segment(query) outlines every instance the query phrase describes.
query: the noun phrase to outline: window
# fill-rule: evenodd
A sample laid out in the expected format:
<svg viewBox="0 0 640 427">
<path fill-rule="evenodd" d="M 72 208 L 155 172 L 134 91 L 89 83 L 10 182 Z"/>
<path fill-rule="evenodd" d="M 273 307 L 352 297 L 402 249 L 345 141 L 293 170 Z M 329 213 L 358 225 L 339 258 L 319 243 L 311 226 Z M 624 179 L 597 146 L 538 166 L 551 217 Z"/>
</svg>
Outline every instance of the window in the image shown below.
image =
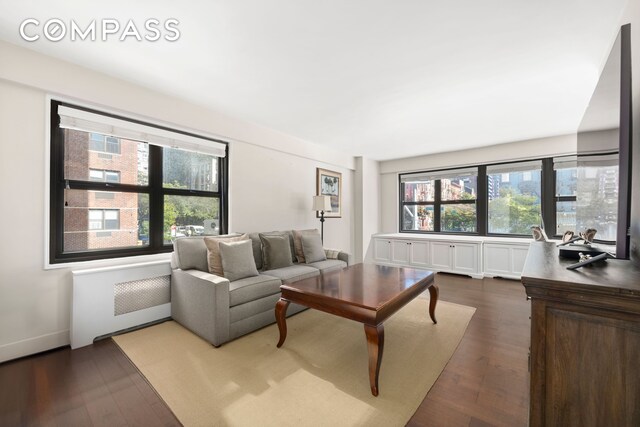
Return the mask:
<svg viewBox="0 0 640 427">
<path fill-rule="evenodd" d="M 570 157 L 554 158 L 553 161 L 555 184 L 555 193 L 554 197 L 555 211 L 555 235 L 562 235 L 567 231 L 576 231 L 576 206 L 577 184 L 577 164 L 575 155 Z"/>
<path fill-rule="evenodd" d="M 157 253 L 171 251 L 171 239 L 184 235 L 220 234 L 226 232 L 227 216 L 227 171 L 226 144 L 198 137 L 52 101 L 50 238 L 49 255 L 51 263 L 97 259 Z"/>
<path fill-rule="evenodd" d="M 531 226 L 540 225 L 542 221 L 541 200 L 541 161 L 516 163 L 487 166 L 488 210 L 488 234 L 500 234 L 531 235 Z"/>
<path fill-rule="evenodd" d="M 90 133 L 89 140 L 89 150 L 93 151 L 102 152 L 113 154 L 120 154 L 120 139 L 112 136 L 109 136 L 97 133 Z"/>
<path fill-rule="evenodd" d="M 94 181 L 109 182 L 116 183 L 120 182 L 120 171 L 110 171 L 95 169 L 89 169 L 89 180 Z"/>
<path fill-rule="evenodd" d="M 423 231 L 473 233 L 477 232 L 477 209 L 476 205 L 478 172 L 476 168 L 464 169 L 434 172 L 419 174 L 409 174 L 401 175 L 401 182 L 403 198 L 401 204 L 402 216 L 402 224 L 401 231 Z"/>
<path fill-rule="evenodd" d="M 618 157 L 616 153 L 607 155 L 597 155 L 580 157 L 577 164 L 576 191 L 577 195 L 576 210 L 576 229 L 581 231 L 591 227 L 597 230 L 596 239 L 600 241 L 615 242 L 616 238 L 618 207 Z"/>
<path fill-rule="evenodd" d="M 88 213 L 89 215 L 89 230 L 115 230 L 119 229 L 119 210 L 113 209 L 89 209 Z"/>
</svg>

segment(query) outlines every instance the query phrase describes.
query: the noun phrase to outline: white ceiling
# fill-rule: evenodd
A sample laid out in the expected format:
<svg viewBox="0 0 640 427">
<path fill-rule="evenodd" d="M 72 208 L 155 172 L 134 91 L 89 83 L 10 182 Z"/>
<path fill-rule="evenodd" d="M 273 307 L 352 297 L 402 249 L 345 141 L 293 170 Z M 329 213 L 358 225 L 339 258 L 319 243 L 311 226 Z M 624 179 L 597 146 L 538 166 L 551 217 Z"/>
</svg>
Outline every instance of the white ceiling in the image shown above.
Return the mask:
<svg viewBox="0 0 640 427">
<path fill-rule="evenodd" d="M 121 1 L 0 1 L 0 38 L 159 91 L 319 144 L 379 160 L 412 156 L 575 132 L 617 31 L 618 22 L 627 0 L 459 0 L 455 1 L 401 0 L 317 0 Z M 21 40 L 17 29 L 25 18 L 74 20 L 83 27 L 93 19 L 116 18 L 124 25 L 131 18 L 142 32 L 146 18 L 178 18 L 181 37 L 177 42 L 128 40 L 51 42 L 43 39 L 30 43 Z"/>
</svg>

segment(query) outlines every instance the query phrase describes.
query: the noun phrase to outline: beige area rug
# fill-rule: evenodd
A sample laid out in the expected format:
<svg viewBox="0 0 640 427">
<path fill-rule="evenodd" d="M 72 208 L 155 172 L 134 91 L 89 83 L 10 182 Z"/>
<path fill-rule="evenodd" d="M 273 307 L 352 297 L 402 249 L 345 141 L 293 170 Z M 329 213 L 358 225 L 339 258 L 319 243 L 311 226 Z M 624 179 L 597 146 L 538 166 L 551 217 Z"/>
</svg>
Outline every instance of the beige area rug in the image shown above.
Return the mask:
<svg viewBox="0 0 640 427">
<path fill-rule="evenodd" d="M 433 324 L 428 315 L 428 299 L 420 297 L 411 302 L 385 322 L 385 344 L 379 381 L 380 393 L 378 397 L 371 396 L 368 375 L 368 359 L 364 329 L 362 324 L 310 309 L 287 319 L 288 335 L 282 348 L 276 349 L 279 333 L 275 324 L 215 348 L 173 321 L 114 337 L 115 341 L 138 368 L 185 426 L 403 426 L 408 421 L 440 374 L 457 347 L 475 310 L 470 307 L 440 301 L 436 309 L 437 325 Z"/>
</svg>

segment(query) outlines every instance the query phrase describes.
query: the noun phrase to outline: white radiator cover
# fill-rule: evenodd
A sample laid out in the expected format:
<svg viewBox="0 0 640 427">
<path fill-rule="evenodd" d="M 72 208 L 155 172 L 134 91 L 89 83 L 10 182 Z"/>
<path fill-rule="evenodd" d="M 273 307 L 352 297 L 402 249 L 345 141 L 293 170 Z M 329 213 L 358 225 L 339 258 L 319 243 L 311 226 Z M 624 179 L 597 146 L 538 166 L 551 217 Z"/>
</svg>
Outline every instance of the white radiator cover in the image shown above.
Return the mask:
<svg viewBox="0 0 640 427">
<path fill-rule="evenodd" d="M 73 271 L 73 288 L 70 339 L 72 349 L 78 348 L 91 344 L 95 338 L 122 330 L 169 317 L 171 313 L 171 306 L 170 302 L 141 309 L 118 315 L 115 314 L 115 286 L 120 284 L 171 275 L 170 261 L 157 261 L 153 262 Z"/>
</svg>

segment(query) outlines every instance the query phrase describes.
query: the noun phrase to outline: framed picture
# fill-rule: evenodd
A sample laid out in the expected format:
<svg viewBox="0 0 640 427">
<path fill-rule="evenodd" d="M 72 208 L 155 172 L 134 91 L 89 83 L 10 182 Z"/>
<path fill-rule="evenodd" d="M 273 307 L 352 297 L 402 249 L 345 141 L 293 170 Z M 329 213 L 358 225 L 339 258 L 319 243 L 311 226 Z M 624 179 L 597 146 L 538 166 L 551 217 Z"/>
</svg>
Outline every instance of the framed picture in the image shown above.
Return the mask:
<svg viewBox="0 0 640 427">
<path fill-rule="evenodd" d="M 341 218 L 341 208 L 342 204 L 341 200 L 342 192 L 342 173 L 331 171 L 319 168 L 317 168 L 316 175 L 317 195 L 330 195 L 332 211 L 323 213 L 325 218 Z M 316 213 L 317 217 L 321 217 Z"/>
</svg>

